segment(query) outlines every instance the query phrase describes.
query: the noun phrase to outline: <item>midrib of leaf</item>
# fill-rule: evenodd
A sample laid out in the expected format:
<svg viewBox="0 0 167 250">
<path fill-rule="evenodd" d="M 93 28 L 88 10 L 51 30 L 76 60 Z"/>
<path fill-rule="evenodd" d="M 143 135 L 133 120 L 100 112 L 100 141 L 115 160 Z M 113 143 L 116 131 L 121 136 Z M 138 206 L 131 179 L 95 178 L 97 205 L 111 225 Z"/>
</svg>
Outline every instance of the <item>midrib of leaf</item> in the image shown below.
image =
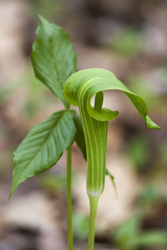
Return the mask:
<svg viewBox="0 0 167 250">
<path fill-rule="evenodd" d="M 49 134 L 46 139 L 37 152 L 28 164 L 27 165 L 26 164 L 24 168 L 19 175 L 19 178 L 22 176 L 25 170 L 32 162 L 35 158 L 39 154 L 41 150 L 49 139 L 53 133 L 53 130 L 57 127 L 60 122 L 60 121 L 65 113 L 66 112 L 63 112 L 59 119 L 58 120 L 58 121 L 54 127 L 55 128 L 52 128 L 50 133 Z M 48 150 L 48 149 L 46 146 L 47 150 Z M 47 153 L 48 155 L 48 152 Z"/>
<path fill-rule="evenodd" d="M 63 89 L 62 83 L 61 83 L 59 71 L 58 72 L 56 60 L 53 59 L 55 59 L 53 55 L 54 55 L 53 51 L 53 47 L 52 42 L 53 44 L 53 39 L 50 40 L 52 41 L 49 40 L 50 45 L 51 49 L 49 49 L 49 53 L 53 63 L 55 71 L 56 71 L 57 76 L 57 80 L 61 89 Z"/>
</svg>

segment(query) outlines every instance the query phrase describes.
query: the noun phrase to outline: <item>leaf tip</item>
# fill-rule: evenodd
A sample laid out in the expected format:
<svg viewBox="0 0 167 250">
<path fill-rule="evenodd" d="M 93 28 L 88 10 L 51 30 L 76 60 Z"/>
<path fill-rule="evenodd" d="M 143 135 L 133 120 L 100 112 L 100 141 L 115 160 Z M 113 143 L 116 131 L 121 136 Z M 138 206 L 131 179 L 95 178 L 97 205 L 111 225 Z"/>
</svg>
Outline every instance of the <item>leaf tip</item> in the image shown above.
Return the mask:
<svg viewBox="0 0 167 250">
<path fill-rule="evenodd" d="M 161 128 L 148 117 L 150 116 L 146 116 L 146 121 L 145 119 L 146 123 L 146 127 L 150 129 L 156 129 L 161 130 Z"/>
<path fill-rule="evenodd" d="M 34 16 L 38 18 L 42 23 L 43 20 L 47 20 L 39 14 L 35 14 Z"/>
<path fill-rule="evenodd" d="M 17 188 L 13 188 L 13 182 L 12 184 L 9 195 L 8 199 L 9 201 L 12 195 L 16 189 Z"/>
<path fill-rule="evenodd" d="M 12 194 L 11 190 L 8 198 L 8 202 L 9 201 L 12 195 Z"/>
</svg>

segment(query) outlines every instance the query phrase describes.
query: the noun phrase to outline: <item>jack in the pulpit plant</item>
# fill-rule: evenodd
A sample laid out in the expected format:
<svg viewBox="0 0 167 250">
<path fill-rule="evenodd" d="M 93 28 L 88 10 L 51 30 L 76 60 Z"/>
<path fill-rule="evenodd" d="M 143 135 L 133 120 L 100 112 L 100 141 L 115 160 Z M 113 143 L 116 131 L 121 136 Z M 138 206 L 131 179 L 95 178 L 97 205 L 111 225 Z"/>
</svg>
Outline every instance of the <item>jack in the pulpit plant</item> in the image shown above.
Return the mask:
<svg viewBox="0 0 167 250">
<path fill-rule="evenodd" d="M 156 129 L 161 129 L 148 116 L 147 106 L 143 99 L 129 90 L 121 81 L 119 81 L 113 73 L 104 69 L 95 68 L 82 70 L 77 72 L 76 54 L 70 41 L 68 33 L 63 29 L 47 21 L 43 17 L 39 16 L 40 24 L 37 30 L 37 38 L 33 45 L 32 52 L 32 62 L 36 77 L 51 90 L 54 95 L 64 104 L 65 109 L 59 111 L 54 113 L 44 121 L 33 127 L 14 153 L 14 165 L 12 185 L 10 195 L 14 192 L 20 183 L 50 168 L 56 164 L 66 149 L 67 151 L 67 201 L 68 249 L 73 250 L 72 216 L 71 185 L 71 146 L 75 140 L 82 152 L 84 157 L 87 161 L 87 192 L 90 202 L 90 216 L 89 229 L 88 250 L 94 250 L 95 221 L 99 197 L 103 192 L 105 180 L 105 175 L 110 175 L 106 168 L 106 154 L 107 144 L 108 122 L 114 119 L 118 116 L 119 112 L 103 108 L 103 91 L 108 90 L 119 90 L 125 93 L 134 105 L 144 120 L 147 128 Z M 70 104 L 79 107 L 81 121 L 76 111 L 70 108 Z M 95 99 L 94 107 L 91 106 L 91 100 L 94 95 Z"/>
</svg>

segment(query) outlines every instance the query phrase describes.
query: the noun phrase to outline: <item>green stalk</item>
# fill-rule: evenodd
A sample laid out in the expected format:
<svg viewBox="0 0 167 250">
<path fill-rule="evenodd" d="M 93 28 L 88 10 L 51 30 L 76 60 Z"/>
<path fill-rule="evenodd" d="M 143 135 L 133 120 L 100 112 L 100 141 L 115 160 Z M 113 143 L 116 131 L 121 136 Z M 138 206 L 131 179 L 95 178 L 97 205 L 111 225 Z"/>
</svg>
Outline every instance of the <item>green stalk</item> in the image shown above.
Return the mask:
<svg viewBox="0 0 167 250">
<path fill-rule="evenodd" d="M 71 147 L 67 149 L 67 221 L 68 237 L 68 250 L 73 250 L 73 233 L 72 216 L 72 198 L 71 181 Z"/>
<path fill-rule="evenodd" d="M 97 197 L 89 196 L 90 206 L 90 214 L 89 229 L 88 247 L 88 250 L 92 250 L 94 249 L 94 245 L 95 231 L 95 225 L 96 219 L 97 209 L 99 197 Z"/>
</svg>

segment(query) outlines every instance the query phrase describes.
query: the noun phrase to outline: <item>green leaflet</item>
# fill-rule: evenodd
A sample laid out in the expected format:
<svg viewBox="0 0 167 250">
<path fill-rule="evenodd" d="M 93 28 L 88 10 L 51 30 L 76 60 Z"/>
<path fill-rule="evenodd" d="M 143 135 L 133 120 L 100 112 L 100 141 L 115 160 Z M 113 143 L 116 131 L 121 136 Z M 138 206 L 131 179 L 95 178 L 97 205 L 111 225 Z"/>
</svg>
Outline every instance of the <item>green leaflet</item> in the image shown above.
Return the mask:
<svg viewBox="0 0 167 250">
<path fill-rule="evenodd" d="M 71 74 L 75 72 L 77 68 L 76 63 L 76 54 L 74 50 L 68 34 L 64 29 L 49 22 L 45 19 L 43 17 L 39 16 L 40 21 L 40 25 L 37 29 L 37 39 L 33 44 L 31 58 L 32 56 L 32 62 L 34 69 L 36 77 L 49 88 L 56 97 L 64 104 L 66 108 L 69 108 L 69 104 L 65 98 L 63 92 L 64 83 Z"/>
<path fill-rule="evenodd" d="M 19 184 L 27 179 L 40 173 L 52 167 L 58 161 L 65 150 L 70 147 L 74 140 L 76 132 L 76 130 L 72 116 L 71 111 L 67 110 L 68 111 L 63 110 L 53 114 L 44 121 L 33 127 L 14 153 L 14 165 L 12 185 L 10 195 L 14 192 Z"/>
<path fill-rule="evenodd" d="M 84 130 L 87 152 L 88 169 L 87 174 L 87 191 L 90 196 L 98 196 L 102 193 L 104 186 L 104 179 L 106 167 L 106 153 L 107 137 L 108 121 L 113 119 L 117 117 L 119 111 L 113 111 L 103 108 L 99 110 L 98 104 L 95 100 L 95 108 L 91 107 L 90 102 L 93 96 L 101 91 L 106 90 L 120 90 L 124 92 L 130 99 L 135 106 L 142 117 L 145 121 L 147 127 L 150 128 L 160 129 L 160 127 L 153 122 L 148 116 L 147 113 L 148 113 L 146 104 L 142 98 L 132 92 L 120 81 L 116 77 L 112 72 L 102 69 L 87 69 L 78 72 L 69 77 L 66 82 L 64 88 L 64 94 L 67 100 L 72 104 L 79 107 Z M 102 105 L 102 96 L 98 98 L 101 98 L 100 105 Z"/>
</svg>

